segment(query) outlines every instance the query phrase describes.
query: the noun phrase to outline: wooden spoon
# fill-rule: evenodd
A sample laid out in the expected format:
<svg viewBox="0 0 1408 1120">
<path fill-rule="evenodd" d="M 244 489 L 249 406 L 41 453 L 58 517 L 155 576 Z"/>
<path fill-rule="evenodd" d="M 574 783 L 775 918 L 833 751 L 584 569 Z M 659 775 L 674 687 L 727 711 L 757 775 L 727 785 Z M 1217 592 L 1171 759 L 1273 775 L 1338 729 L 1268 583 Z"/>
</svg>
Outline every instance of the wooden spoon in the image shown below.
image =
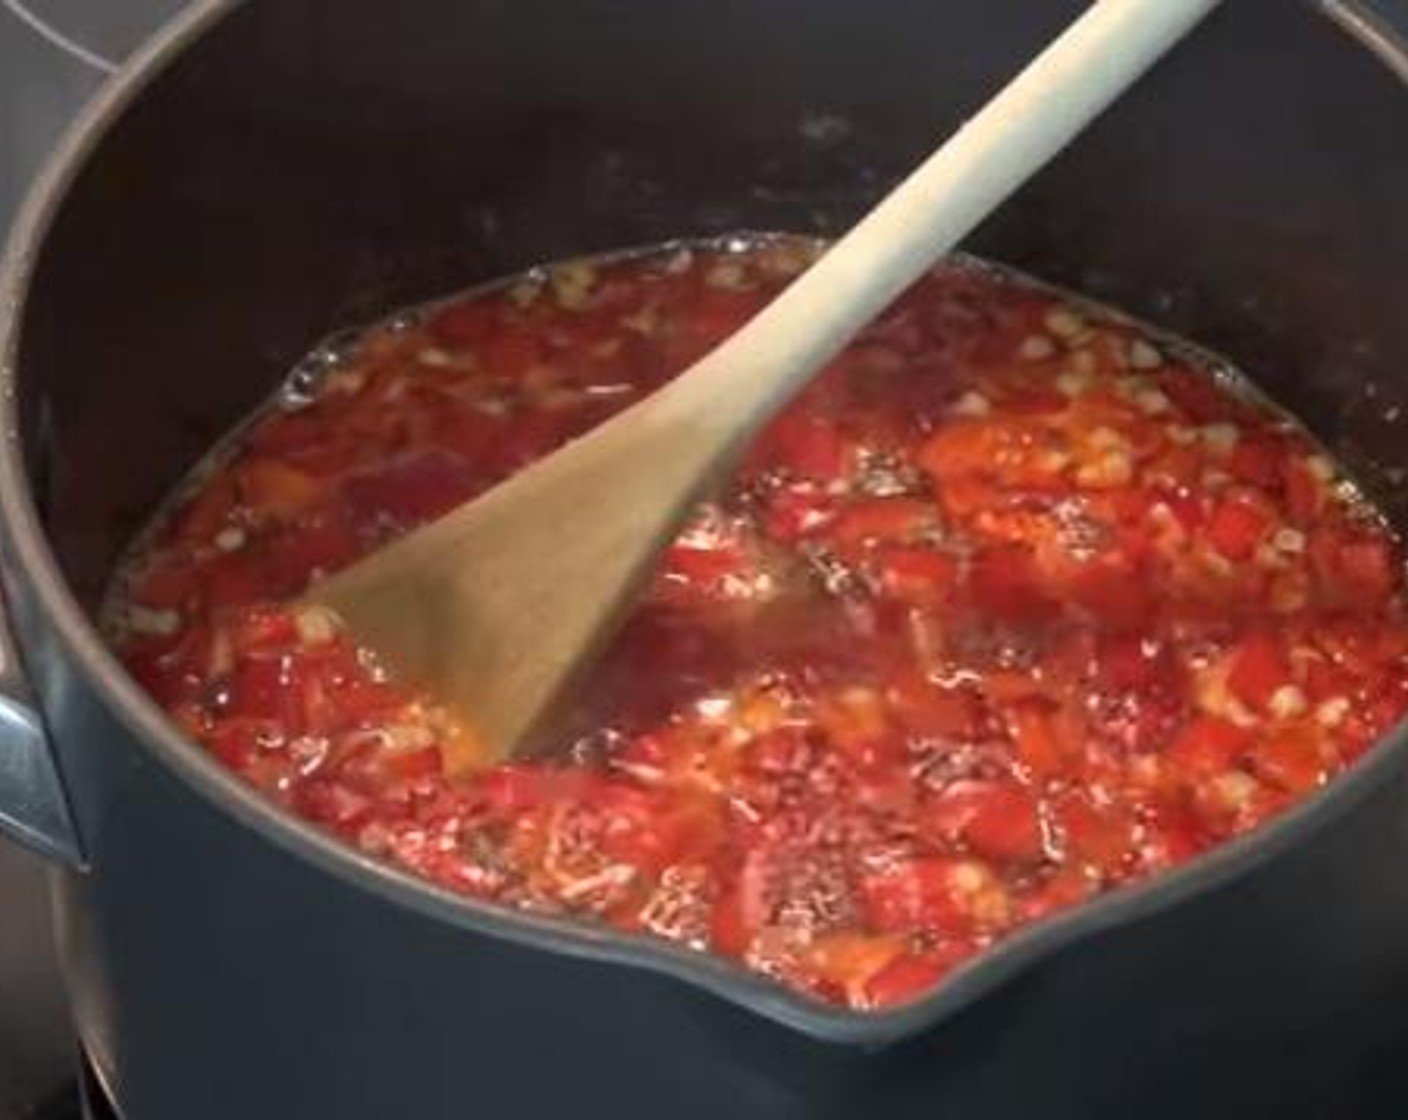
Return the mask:
<svg viewBox="0 0 1408 1120">
<path fill-rule="evenodd" d="M 990 103 L 756 318 L 672 383 L 489 492 L 312 587 L 309 598 L 337 611 L 356 637 L 405 681 L 422 687 L 464 721 L 482 747 L 481 764 L 518 751 L 610 635 L 641 581 L 708 485 L 724 471 L 763 424 L 861 329 L 1079 132 L 1205 15 L 1218 0 L 1099 0 Z"/>
</svg>

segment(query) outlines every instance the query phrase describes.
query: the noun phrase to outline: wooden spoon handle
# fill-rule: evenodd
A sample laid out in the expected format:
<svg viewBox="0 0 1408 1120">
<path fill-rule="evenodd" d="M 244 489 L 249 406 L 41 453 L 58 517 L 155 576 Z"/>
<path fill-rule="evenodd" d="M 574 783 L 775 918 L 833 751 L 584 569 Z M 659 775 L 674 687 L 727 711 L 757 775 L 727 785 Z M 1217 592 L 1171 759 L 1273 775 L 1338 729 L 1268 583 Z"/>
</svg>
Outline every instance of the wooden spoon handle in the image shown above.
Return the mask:
<svg viewBox="0 0 1408 1120">
<path fill-rule="evenodd" d="M 887 305 L 1077 133 L 1215 5 L 1218 0 L 1100 0 L 990 104 L 850 233 L 746 327 L 667 387 L 470 503 L 314 587 L 309 594 L 339 611 L 360 638 L 408 678 L 422 683 L 481 730 L 487 744 L 503 750 L 521 744 L 605 640 L 659 551 L 705 487 L 784 402 Z"/>
<path fill-rule="evenodd" d="M 860 330 L 1058 152 L 1218 4 L 1218 0 L 1099 0 L 818 262 L 745 327 L 650 402 L 666 416 L 686 417 L 697 433 L 702 425 L 717 433 L 721 459 L 742 444 L 826 362 L 836 355 Z"/>
</svg>

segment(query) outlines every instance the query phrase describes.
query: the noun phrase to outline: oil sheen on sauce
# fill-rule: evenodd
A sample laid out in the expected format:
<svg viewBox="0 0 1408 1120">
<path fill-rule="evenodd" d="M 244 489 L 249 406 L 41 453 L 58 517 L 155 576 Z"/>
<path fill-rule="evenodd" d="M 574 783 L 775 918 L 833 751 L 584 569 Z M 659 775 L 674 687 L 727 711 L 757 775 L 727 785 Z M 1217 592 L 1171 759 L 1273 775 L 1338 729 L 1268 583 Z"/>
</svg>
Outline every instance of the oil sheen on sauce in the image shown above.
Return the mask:
<svg viewBox="0 0 1408 1120">
<path fill-rule="evenodd" d="M 281 606 L 322 575 L 464 501 L 663 384 L 744 322 L 822 250 L 810 240 L 762 237 L 679 246 L 551 267 L 399 315 L 314 352 L 277 395 L 184 481 L 133 547 L 108 596 L 107 632 L 133 674 L 193 740 L 274 801 L 377 857 L 473 898 L 648 935 L 729 957 L 811 997 L 869 1011 L 913 1000 L 1014 930 L 1182 863 L 1286 810 L 1354 764 L 1408 709 L 1408 632 L 1397 543 L 1303 428 L 1249 391 L 1223 364 L 1121 316 L 993 267 L 958 258 L 923 279 L 835 361 L 763 434 L 731 480 L 666 551 L 651 586 L 584 693 L 561 758 L 478 770 L 454 755 L 455 730 L 427 698 L 382 673 L 325 612 Z"/>
</svg>

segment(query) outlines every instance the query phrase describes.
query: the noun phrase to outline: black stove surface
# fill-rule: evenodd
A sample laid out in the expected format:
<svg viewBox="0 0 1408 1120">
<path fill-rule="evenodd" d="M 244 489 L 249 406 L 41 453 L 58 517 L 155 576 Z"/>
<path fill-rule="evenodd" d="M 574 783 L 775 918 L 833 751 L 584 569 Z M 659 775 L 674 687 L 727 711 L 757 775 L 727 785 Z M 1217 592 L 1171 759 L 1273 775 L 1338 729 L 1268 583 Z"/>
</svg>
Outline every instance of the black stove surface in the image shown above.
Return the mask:
<svg viewBox="0 0 1408 1120">
<path fill-rule="evenodd" d="M 1348 1022 L 1342 1006 L 1317 1013 L 1313 1030 L 1288 1030 L 1282 1039 L 1208 1038 L 1198 1054 L 1186 1054 L 1164 1071 L 1170 1084 L 1144 1086 L 1122 1098 L 1148 1101 L 1147 1115 L 1164 1115 L 1175 1099 L 1190 1102 L 1179 1114 L 1204 1118 L 1273 1116 L 1290 1120 L 1394 1120 L 1408 1116 L 1408 1076 L 1402 1068 L 1408 1052 L 1408 991 L 1372 993 Z M 131 46 L 181 5 L 180 0 L 0 0 L 0 231 L 6 225 L 30 175 L 64 123 Z M 77 1053 L 54 960 L 43 869 L 39 861 L 0 839 L 0 1120 L 114 1120 Z M 1059 1107 L 1044 1114 L 1045 1120 L 1058 1120 Z M 193 1104 L 190 1117 L 199 1120 L 200 1106 Z M 1087 1112 L 1079 1120 L 1105 1120 Z"/>
</svg>

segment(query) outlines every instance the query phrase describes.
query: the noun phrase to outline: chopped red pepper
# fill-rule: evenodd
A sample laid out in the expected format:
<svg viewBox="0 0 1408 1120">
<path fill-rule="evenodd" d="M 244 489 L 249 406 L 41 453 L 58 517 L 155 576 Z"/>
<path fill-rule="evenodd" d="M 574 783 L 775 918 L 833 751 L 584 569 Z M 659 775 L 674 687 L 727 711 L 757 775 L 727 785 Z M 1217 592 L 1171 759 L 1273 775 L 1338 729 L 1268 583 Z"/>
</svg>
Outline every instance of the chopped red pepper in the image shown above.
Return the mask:
<svg viewBox="0 0 1408 1120">
<path fill-rule="evenodd" d="M 1292 684 L 1291 667 L 1280 642 L 1266 632 L 1255 632 L 1246 636 L 1233 652 L 1228 677 L 1228 687 L 1239 700 L 1253 708 L 1265 709 L 1280 689 Z"/>
<path fill-rule="evenodd" d="M 1126 882 L 1158 873 L 1268 819 L 1335 778 L 1408 712 L 1408 623 L 1397 544 L 1371 513 L 1333 485 L 1333 470 L 1306 434 L 1201 371 L 1139 348 L 1138 331 L 999 274 L 951 263 L 920 282 L 811 384 L 762 434 L 742 471 L 680 532 L 574 712 L 572 749 L 552 758 L 479 768 L 471 736 L 406 683 L 390 679 L 328 613 L 289 606 L 310 581 L 476 494 L 664 383 L 762 308 L 811 255 L 794 242 L 737 253 L 713 249 L 566 268 L 498 293 L 451 300 L 402 326 L 373 329 L 300 408 L 269 408 L 246 429 L 234 453 L 191 481 L 170 518 L 156 526 L 111 602 L 112 635 L 133 673 L 183 730 L 256 789 L 349 842 L 468 897 L 583 918 L 731 956 L 808 996 L 871 1010 L 916 1000 L 994 940 Z"/>
<path fill-rule="evenodd" d="M 1224 500 L 1216 506 L 1207 530 L 1209 539 L 1215 549 L 1229 560 L 1244 561 L 1250 558 L 1274 526 L 1274 517 L 1263 507 L 1244 496 Z"/>
</svg>

